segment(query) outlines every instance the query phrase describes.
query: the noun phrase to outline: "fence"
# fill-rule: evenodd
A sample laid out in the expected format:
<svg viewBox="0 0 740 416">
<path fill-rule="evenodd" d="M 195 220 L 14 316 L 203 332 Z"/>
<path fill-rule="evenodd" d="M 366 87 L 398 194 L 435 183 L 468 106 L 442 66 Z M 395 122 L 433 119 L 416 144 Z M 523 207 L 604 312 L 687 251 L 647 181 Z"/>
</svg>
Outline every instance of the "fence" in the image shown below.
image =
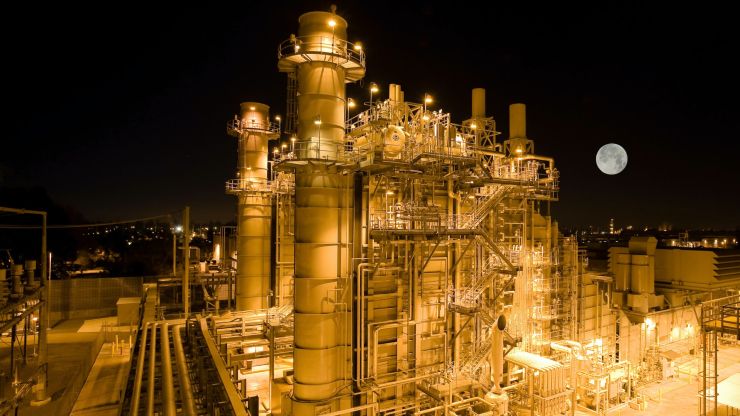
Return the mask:
<svg viewBox="0 0 740 416">
<path fill-rule="evenodd" d="M 141 297 L 143 292 L 143 277 L 112 277 L 110 278 L 82 278 L 67 280 L 52 280 L 50 286 L 50 320 L 51 326 L 64 319 L 88 319 L 117 315 L 117 302 L 120 297 Z"/>
</svg>

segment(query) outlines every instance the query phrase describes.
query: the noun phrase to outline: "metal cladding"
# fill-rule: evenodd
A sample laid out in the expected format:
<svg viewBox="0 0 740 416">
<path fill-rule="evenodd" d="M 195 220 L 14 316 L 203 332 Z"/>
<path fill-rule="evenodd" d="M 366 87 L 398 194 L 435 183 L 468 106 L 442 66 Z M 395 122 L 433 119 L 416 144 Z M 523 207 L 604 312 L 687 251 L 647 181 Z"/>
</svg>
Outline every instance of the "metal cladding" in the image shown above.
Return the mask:
<svg viewBox="0 0 740 416">
<path fill-rule="evenodd" d="M 345 131 L 345 83 L 358 80 L 364 76 L 364 55 L 346 42 L 347 22 L 336 14 L 327 12 L 310 12 L 300 16 L 298 36 L 281 45 L 279 67 L 282 72 L 295 72 L 297 81 L 297 140 L 295 144 L 295 158 L 303 163 L 295 171 L 295 250 L 294 305 L 295 316 L 293 413 L 297 415 L 314 415 L 319 405 L 337 409 L 344 406 L 336 398 L 341 386 L 351 379 L 352 371 L 351 333 L 339 330 L 350 322 L 351 292 L 342 289 L 348 280 L 341 271 L 351 269 L 351 218 L 353 202 L 353 176 L 342 174 L 335 164 L 343 147 Z"/>
<path fill-rule="evenodd" d="M 240 107 L 240 115 L 227 128 L 228 133 L 238 139 L 238 151 L 237 178 L 226 183 L 227 192 L 238 196 L 237 221 L 237 263 L 236 286 L 236 310 L 254 310 L 269 307 L 270 286 L 271 230 L 271 195 L 267 177 L 268 155 L 268 141 L 278 136 L 276 127 L 270 123 L 269 106 L 256 102 L 243 102 Z"/>
</svg>

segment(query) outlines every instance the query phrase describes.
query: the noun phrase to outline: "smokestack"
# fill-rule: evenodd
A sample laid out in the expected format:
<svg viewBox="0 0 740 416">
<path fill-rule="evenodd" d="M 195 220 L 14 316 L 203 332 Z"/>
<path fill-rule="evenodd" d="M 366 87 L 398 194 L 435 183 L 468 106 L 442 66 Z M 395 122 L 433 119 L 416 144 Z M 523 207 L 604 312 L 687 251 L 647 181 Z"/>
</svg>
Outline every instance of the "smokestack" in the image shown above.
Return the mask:
<svg viewBox="0 0 740 416">
<path fill-rule="evenodd" d="M 268 144 L 269 140 L 279 137 L 276 127 L 270 124 L 269 106 L 256 102 L 245 102 L 240 104 L 240 113 L 238 118 L 228 130 L 230 134 L 238 138 L 238 154 L 237 171 L 238 179 L 227 182 L 227 192 L 238 196 L 237 217 L 237 262 L 236 285 L 236 310 L 254 310 L 263 309 L 269 306 L 268 298 L 270 294 L 271 222 L 271 195 L 267 188 Z"/>
<path fill-rule="evenodd" d="M 472 91 L 472 105 L 471 118 L 476 119 L 481 118 L 485 118 L 486 110 L 486 105 L 485 88 L 473 88 Z"/>
<path fill-rule="evenodd" d="M 349 404 L 338 398 L 343 376 L 352 372 L 352 361 L 344 358 L 353 356 L 351 331 L 339 331 L 351 322 L 351 310 L 335 308 L 335 303 L 351 305 L 353 300 L 344 298 L 328 299 L 328 293 L 337 293 L 338 281 L 344 270 L 351 269 L 351 248 L 350 218 L 353 211 L 353 178 L 338 171 L 336 162 L 343 147 L 345 131 L 345 83 L 364 78 L 365 70 L 364 54 L 347 43 L 347 21 L 335 14 L 326 12 L 310 12 L 300 16 L 298 37 L 294 46 L 281 47 L 278 66 L 282 72 L 297 73 L 298 115 L 297 159 L 309 161 L 295 169 L 295 187 L 294 366 L 294 385 L 292 397 L 292 413 L 296 416 L 313 416 L 321 412 L 339 410 Z"/>
<path fill-rule="evenodd" d="M 509 139 L 526 139 L 526 105 L 522 103 L 516 103 L 509 106 L 509 127 L 510 135 Z"/>
</svg>

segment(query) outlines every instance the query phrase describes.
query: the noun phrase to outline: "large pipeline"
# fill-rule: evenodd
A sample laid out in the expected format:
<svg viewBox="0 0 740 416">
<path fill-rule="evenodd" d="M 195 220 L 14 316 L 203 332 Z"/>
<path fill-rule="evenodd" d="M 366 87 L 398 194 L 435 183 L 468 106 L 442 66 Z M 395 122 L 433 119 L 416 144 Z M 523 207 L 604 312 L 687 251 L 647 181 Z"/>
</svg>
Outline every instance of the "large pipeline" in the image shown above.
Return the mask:
<svg viewBox="0 0 740 416">
<path fill-rule="evenodd" d="M 182 404 L 182 411 L 185 416 L 194 416 L 196 415 L 194 398 L 184 351 L 180 332 L 183 326 L 181 325 L 175 325 L 172 329 L 176 364 L 177 368 L 179 384 L 180 396 Z"/>
<path fill-rule="evenodd" d="M 163 410 L 165 416 L 176 416 L 176 409 L 174 397 L 174 390 L 170 352 L 170 340 L 167 323 L 160 323 L 160 337 L 161 343 L 160 347 L 161 351 L 161 369 L 163 389 Z"/>
<path fill-rule="evenodd" d="M 147 415 L 150 416 L 154 414 L 155 386 L 156 354 L 156 337 L 157 325 L 152 323 L 151 328 L 150 353 L 149 358 L 148 386 L 147 405 Z"/>
<path fill-rule="evenodd" d="M 137 362 L 133 392 L 130 415 L 135 416 L 139 413 L 138 412 L 140 401 L 141 387 L 143 375 L 146 351 L 145 351 L 147 339 L 147 324 L 142 324 L 141 337 Z"/>
</svg>

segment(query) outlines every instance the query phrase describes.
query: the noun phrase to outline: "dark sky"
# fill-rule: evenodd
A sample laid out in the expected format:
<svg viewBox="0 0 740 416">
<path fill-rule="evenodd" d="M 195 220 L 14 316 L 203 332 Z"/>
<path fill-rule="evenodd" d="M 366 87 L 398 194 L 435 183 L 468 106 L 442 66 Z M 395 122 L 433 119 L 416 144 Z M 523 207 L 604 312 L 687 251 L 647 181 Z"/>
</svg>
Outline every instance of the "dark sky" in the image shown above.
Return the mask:
<svg viewBox="0 0 740 416">
<path fill-rule="evenodd" d="M 508 131 L 508 103 L 525 102 L 528 106 L 528 136 L 535 140 L 536 153 L 553 156 L 561 173 L 561 200 L 554 209 L 562 225 L 605 224 L 613 216 L 618 226 L 670 223 L 676 226 L 734 227 L 740 225 L 739 95 L 738 36 L 732 11 L 707 2 L 665 7 L 626 2 L 575 7 L 557 1 L 543 8 L 535 2 L 492 2 L 484 7 L 457 1 L 438 6 L 431 2 L 338 2 L 338 13 L 349 21 L 349 40 L 362 40 L 368 57 L 367 81 L 402 84 L 408 100 L 418 102 L 426 91 L 458 122 L 469 116 L 470 88 L 486 87 L 489 113 L 495 117 L 504 137 Z M 330 2 L 281 2 L 278 6 L 250 1 L 238 6 L 185 6 L 183 2 L 160 6 L 121 3 L 90 8 L 66 2 L 49 6 L 31 5 L 3 17 L 6 121 L 10 124 L 1 142 L 0 177 L 1 186 L 44 186 L 56 201 L 78 208 L 90 220 L 124 219 L 157 215 L 190 204 L 195 220 L 231 220 L 235 213 L 235 198 L 223 194 L 223 182 L 235 175 L 236 141 L 225 135 L 225 122 L 233 117 L 241 101 L 251 100 L 269 103 L 274 113 L 285 113 L 285 76 L 276 70 L 276 45 L 297 30 L 297 16 L 308 10 L 328 10 Z M 624 173 L 610 177 L 597 171 L 593 158 L 600 145 L 617 141 L 629 152 L 629 163 Z M 366 99 L 367 89 L 358 85 L 349 87 L 347 95 Z"/>
</svg>

